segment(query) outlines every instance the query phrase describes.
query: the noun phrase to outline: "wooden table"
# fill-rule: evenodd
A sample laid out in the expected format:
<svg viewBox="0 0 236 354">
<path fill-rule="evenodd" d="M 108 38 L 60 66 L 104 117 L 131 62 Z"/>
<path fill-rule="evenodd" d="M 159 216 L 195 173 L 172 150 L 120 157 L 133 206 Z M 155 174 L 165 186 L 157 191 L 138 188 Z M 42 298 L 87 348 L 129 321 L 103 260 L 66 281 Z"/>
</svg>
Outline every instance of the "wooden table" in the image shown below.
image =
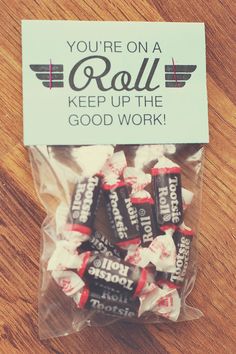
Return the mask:
<svg viewBox="0 0 236 354">
<path fill-rule="evenodd" d="M 178 1 L 151 0 L 135 1 L 115 0 L 58 1 L 0 0 L 0 20 L 1 66 L 0 83 L 1 91 L 0 104 L 1 130 L 0 147 L 1 178 L 0 187 L 0 245 L 1 249 L 0 264 L 1 269 L 0 296 L 0 331 L 1 337 L 0 352 L 5 354 L 18 353 L 131 353 L 228 353 L 236 353 L 235 328 L 235 237 L 236 233 L 235 218 L 236 183 L 235 134 L 236 120 L 235 97 L 235 22 L 235 5 L 233 1 L 200 0 Z M 45 217 L 45 213 L 37 197 L 33 186 L 27 150 L 22 145 L 21 37 L 20 19 L 70 19 L 93 20 L 154 21 L 198 21 L 206 23 L 207 48 L 207 60 L 210 132 L 210 143 L 206 149 L 205 169 L 203 189 L 203 203 L 199 241 L 199 272 L 195 287 L 188 299 L 189 303 L 201 309 L 206 316 L 197 321 L 167 325 L 155 325 L 138 326 L 131 324 L 116 324 L 106 328 L 88 328 L 77 334 L 57 339 L 40 341 L 38 337 L 37 318 L 37 293 L 39 270 L 40 225 Z"/>
</svg>

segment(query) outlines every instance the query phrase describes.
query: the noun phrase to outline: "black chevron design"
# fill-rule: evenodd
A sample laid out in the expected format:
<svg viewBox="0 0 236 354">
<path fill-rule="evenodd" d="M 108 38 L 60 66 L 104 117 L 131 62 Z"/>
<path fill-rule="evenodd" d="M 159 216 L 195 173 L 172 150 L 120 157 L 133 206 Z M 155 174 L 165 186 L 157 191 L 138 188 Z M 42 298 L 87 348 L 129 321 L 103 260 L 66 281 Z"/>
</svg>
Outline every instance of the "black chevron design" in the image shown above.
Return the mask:
<svg viewBox="0 0 236 354">
<path fill-rule="evenodd" d="M 51 89 L 52 88 L 57 88 L 64 87 L 64 84 L 63 65 L 59 64 L 33 64 L 35 65 L 30 65 L 31 70 L 35 72 L 38 79 L 42 81 L 43 86 L 44 86 Z"/>
<path fill-rule="evenodd" d="M 188 81 L 191 77 L 191 73 L 192 73 L 196 70 L 197 66 L 195 65 L 175 65 L 171 64 L 173 65 L 165 65 L 165 87 L 169 88 L 173 88 L 178 87 L 178 88 L 183 87 L 185 86 L 187 79 Z"/>
<path fill-rule="evenodd" d="M 50 74 L 40 73 L 36 73 L 36 77 L 40 79 L 41 80 L 50 80 Z M 63 74 L 59 73 L 61 74 L 51 74 L 52 81 L 53 80 L 63 80 Z"/>
</svg>

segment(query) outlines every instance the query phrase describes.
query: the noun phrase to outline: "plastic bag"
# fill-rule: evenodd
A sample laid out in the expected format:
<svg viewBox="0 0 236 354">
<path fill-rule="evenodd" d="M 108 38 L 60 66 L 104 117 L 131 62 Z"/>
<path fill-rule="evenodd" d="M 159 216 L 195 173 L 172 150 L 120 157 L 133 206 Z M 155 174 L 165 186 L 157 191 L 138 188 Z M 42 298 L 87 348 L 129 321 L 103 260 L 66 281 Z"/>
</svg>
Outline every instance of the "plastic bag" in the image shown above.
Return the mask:
<svg viewBox="0 0 236 354">
<path fill-rule="evenodd" d="M 201 201 L 201 185 L 204 147 L 199 144 L 180 144 L 176 145 L 103 145 L 81 146 L 29 146 L 32 168 L 36 189 L 47 214 L 41 229 L 42 236 L 41 249 L 41 274 L 39 294 L 39 329 L 41 338 L 60 336 L 78 331 L 87 326 L 99 326 L 122 320 L 140 323 L 156 323 L 197 319 L 202 315 L 201 311 L 186 305 L 186 298 L 193 288 L 197 270 L 197 246 L 198 224 Z"/>
</svg>

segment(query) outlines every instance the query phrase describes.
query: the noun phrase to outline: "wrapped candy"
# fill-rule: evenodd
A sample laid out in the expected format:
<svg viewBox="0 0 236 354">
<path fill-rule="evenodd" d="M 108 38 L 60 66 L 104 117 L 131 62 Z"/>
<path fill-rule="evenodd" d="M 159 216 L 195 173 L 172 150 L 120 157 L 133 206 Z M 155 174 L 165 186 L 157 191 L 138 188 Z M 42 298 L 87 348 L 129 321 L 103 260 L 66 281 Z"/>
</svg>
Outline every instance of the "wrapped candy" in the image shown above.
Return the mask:
<svg viewBox="0 0 236 354">
<path fill-rule="evenodd" d="M 93 310 L 117 317 L 123 317 L 128 318 L 141 317 L 146 312 L 152 312 L 160 316 L 176 321 L 180 311 L 180 299 L 176 289 L 160 288 L 153 285 L 152 290 L 134 299 L 129 294 L 116 292 L 108 288 L 97 288 L 92 290 L 86 286 L 73 295 L 73 299 L 79 309 L 84 309 Z"/>
<path fill-rule="evenodd" d="M 186 274 L 189 262 L 190 252 L 193 235 L 193 231 L 187 227 L 184 224 L 175 231 L 173 237 L 176 247 L 176 255 L 175 268 L 176 268 L 174 272 L 156 272 L 156 279 L 159 284 L 172 283 L 178 285 L 182 285 L 185 279 Z"/>
<path fill-rule="evenodd" d="M 177 320 L 179 316 L 181 305 L 180 298 L 178 292 L 175 288 L 170 288 L 165 285 L 161 290 L 158 286 L 154 286 L 152 291 L 146 297 L 149 301 L 143 302 L 142 308 L 140 309 L 142 313 L 146 311 L 150 311 L 159 316 L 164 317 L 173 321 Z M 145 298 L 145 294 L 144 297 Z"/>
<path fill-rule="evenodd" d="M 82 291 L 78 291 L 73 297 L 74 300 L 78 308 L 83 309 L 83 308 L 90 309 L 100 312 L 115 316 L 131 318 L 137 316 L 138 310 L 140 303 L 138 298 L 132 299 L 129 294 L 116 292 L 114 290 L 101 288 L 97 287 L 96 290 L 91 290 L 87 287 L 83 287 Z"/>
<path fill-rule="evenodd" d="M 70 203 L 70 207 L 63 201 L 58 207 L 56 213 L 56 224 L 57 232 L 61 234 L 63 239 L 65 239 L 74 244 L 75 248 L 79 246 L 81 242 L 87 240 L 91 233 L 93 228 L 97 210 L 101 195 L 101 187 L 103 175 L 101 171 L 104 165 L 113 152 L 113 147 L 109 145 L 105 146 L 101 145 L 102 146 L 83 146 L 74 150 L 74 160 L 79 159 L 80 167 L 82 171 L 80 175 L 78 175 Z M 90 156 L 91 164 L 87 164 L 87 156 Z M 99 152 L 99 157 L 96 156 L 97 152 Z"/>
<path fill-rule="evenodd" d="M 115 256 L 119 258 L 124 259 L 127 254 L 127 251 L 117 247 L 110 243 L 107 237 L 97 230 L 94 230 L 92 234 L 89 239 L 85 242 L 82 243 L 77 249 L 79 253 L 86 251 L 96 251 L 106 256 Z"/>
<path fill-rule="evenodd" d="M 178 225 L 182 223 L 183 219 L 183 207 L 181 185 L 181 168 L 175 163 L 168 159 L 164 156 L 162 156 L 151 170 L 153 187 L 155 197 L 155 201 L 157 221 L 159 225 L 167 225 L 171 224 Z"/>
<path fill-rule="evenodd" d="M 47 270 L 52 271 L 64 270 L 77 268 L 81 261 L 80 257 L 79 257 L 77 249 L 75 247 L 74 243 L 70 242 L 66 240 L 60 240 L 56 242 L 56 247 L 50 258 L 48 262 L 47 269 Z"/>
<path fill-rule="evenodd" d="M 134 297 L 138 295 L 147 284 L 147 273 L 146 269 L 135 266 L 121 260 L 113 256 L 106 257 L 101 254 L 94 254 L 88 251 L 78 255 L 71 256 L 63 252 L 63 256 L 55 251 L 48 263 L 48 270 L 74 270 L 84 280 L 90 284 L 98 280 L 101 285 L 109 285 L 110 288 L 117 290 L 129 292 Z"/>
<path fill-rule="evenodd" d="M 154 265 L 157 271 L 175 272 L 176 254 L 176 247 L 172 236 L 174 233 L 175 227 L 170 227 L 166 228 L 162 228 L 163 234 L 155 238 L 147 248 L 139 247 L 134 251 L 129 251 L 125 259 L 129 262 L 138 266 L 145 267 L 150 264 Z"/>
<path fill-rule="evenodd" d="M 141 238 L 141 243 L 142 247 L 148 247 L 153 240 L 154 240 L 156 236 L 163 234 L 157 224 L 156 219 L 154 208 L 154 201 L 149 192 L 144 189 L 151 181 L 151 174 L 145 174 L 143 171 L 133 167 L 127 167 L 124 171 L 124 179 L 126 183 L 130 184 L 132 188 L 131 197 L 131 201 L 137 211 L 139 229 L 139 233 Z"/>
<path fill-rule="evenodd" d="M 84 286 L 85 285 L 83 281 L 75 272 L 66 270 L 67 271 L 63 270 L 64 271 L 53 271 L 52 273 L 52 277 L 61 288 L 65 295 L 72 297 L 73 296 L 81 290 Z"/>
<path fill-rule="evenodd" d="M 175 229 L 174 225 L 158 227 L 154 207 L 154 201 L 149 192 L 144 189 L 151 181 L 151 176 L 136 168 L 128 167 L 124 170 L 124 180 L 132 186 L 131 200 L 137 211 L 139 223 L 139 231 L 141 238 L 141 246 L 134 250 L 129 250 L 126 260 L 133 264 L 145 267 L 150 263 L 156 266 L 156 270 L 175 271 L 175 262 L 176 250 L 174 242 L 172 238 Z"/>
<path fill-rule="evenodd" d="M 122 247 L 127 247 L 131 244 L 136 244 L 140 243 L 140 239 L 138 231 L 138 222 L 137 213 L 131 202 L 129 190 L 127 184 L 120 179 L 123 171 L 126 166 L 126 160 L 123 152 L 116 152 L 108 162 L 103 170 L 104 175 L 103 192 L 108 217 L 111 230 L 111 242 Z"/>
<path fill-rule="evenodd" d="M 80 233 L 84 235 L 90 235 L 92 231 L 101 193 L 102 174 L 95 174 L 97 175 L 85 177 L 78 178 L 77 184 L 76 184 L 72 198 L 66 226 L 66 231 L 75 231 Z"/>
</svg>

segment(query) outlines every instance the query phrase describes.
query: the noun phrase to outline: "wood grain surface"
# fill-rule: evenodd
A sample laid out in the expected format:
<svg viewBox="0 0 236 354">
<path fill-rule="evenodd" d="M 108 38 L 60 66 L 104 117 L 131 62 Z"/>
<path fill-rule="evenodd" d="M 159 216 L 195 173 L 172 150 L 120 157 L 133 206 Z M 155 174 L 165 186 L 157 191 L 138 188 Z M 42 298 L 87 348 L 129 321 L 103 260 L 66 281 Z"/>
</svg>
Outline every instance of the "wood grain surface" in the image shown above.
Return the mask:
<svg viewBox="0 0 236 354">
<path fill-rule="evenodd" d="M 1 89 L 0 104 L 0 165 L 0 271 L 0 353 L 6 354 L 17 353 L 179 353 L 200 353 L 227 354 L 236 352 L 236 303 L 235 259 L 236 245 L 235 205 L 236 197 L 236 134 L 235 81 L 236 73 L 235 18 L 236 12 L 235 2 L 231 0 L 178 0 L 129 0 L 92 0 L 80 1 L 0 0 L 0 55 L 1 61 L 0 84 Z M 205 316 L 196 321 L 166 325 L 153 325 L 115 324 L 105 328 L 86 328 L 82 332 L 61 338 L 40 341 L 38 335 L 37 294 L 39 271 L 40 226 L 46 214 L 35 193 L 30 170 L 28 154 L 22 143 L 22 96 L 21 73 L 21 19 L 69 19 L 92 20 L 153 21 L 206 22 L 207 52 L 207 60 L 210 132 L 210 143 L 206 149 L 206 153 L 203 190 L 203 203 L 199 239 L 199 271 L 195 287 L 188 299 L 189 303 L 202 310 Z"/>
</svg>

